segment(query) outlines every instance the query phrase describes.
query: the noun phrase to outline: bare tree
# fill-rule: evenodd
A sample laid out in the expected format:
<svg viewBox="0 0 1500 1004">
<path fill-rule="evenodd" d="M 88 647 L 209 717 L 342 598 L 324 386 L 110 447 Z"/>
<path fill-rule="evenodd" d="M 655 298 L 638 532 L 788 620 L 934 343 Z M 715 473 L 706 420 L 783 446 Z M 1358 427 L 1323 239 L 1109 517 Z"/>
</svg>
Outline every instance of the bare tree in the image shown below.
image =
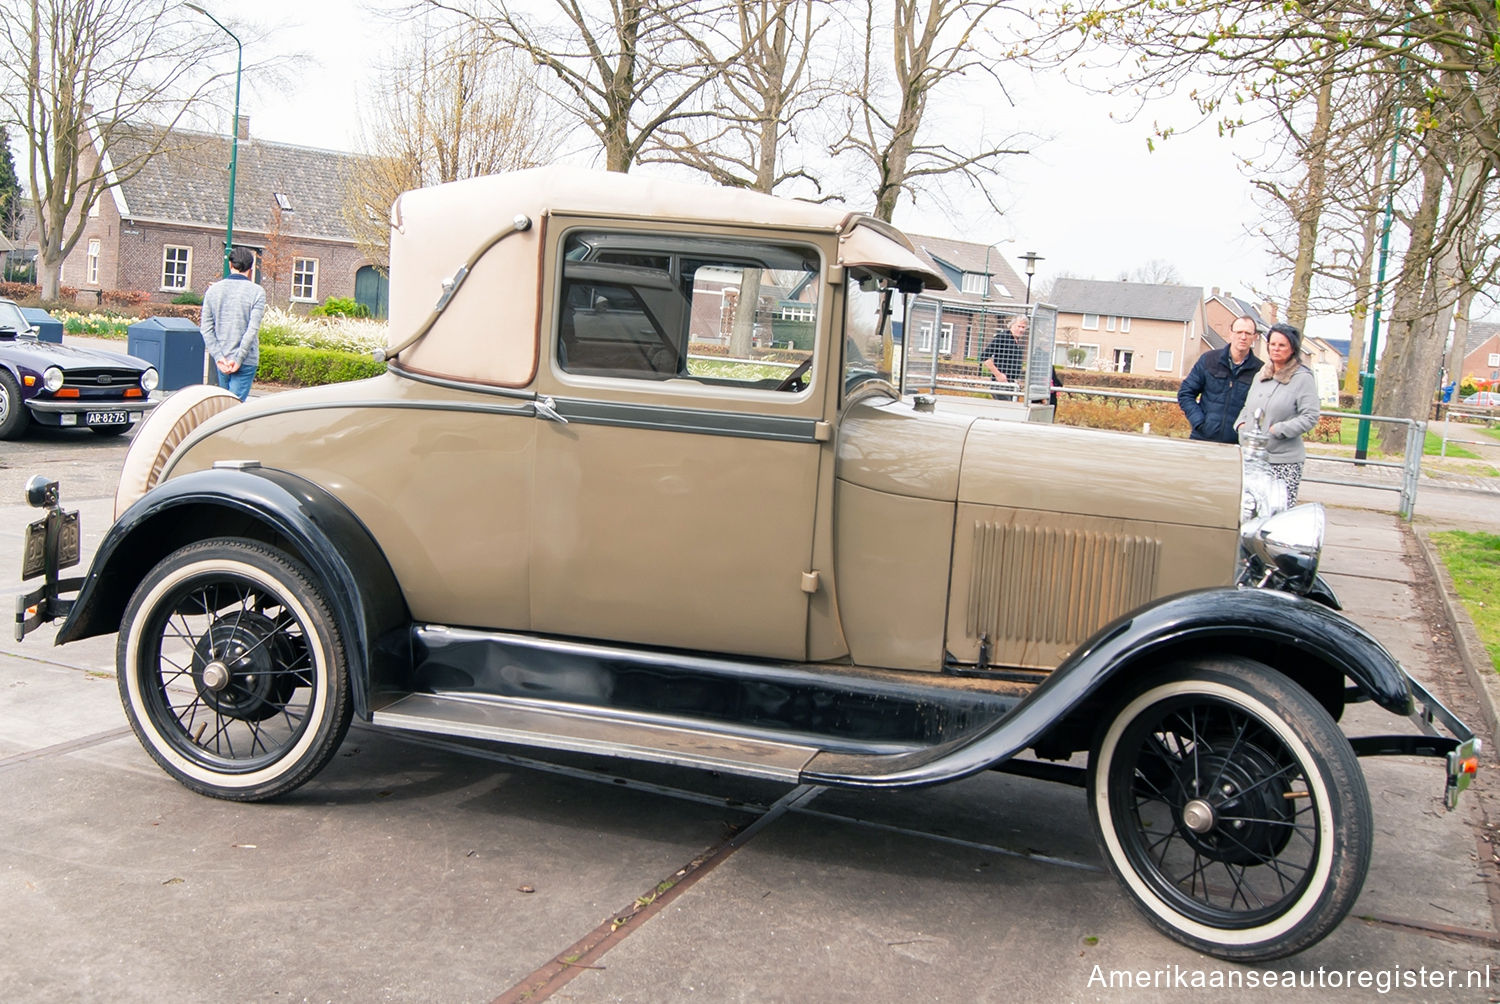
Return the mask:
<svg viewBox="0 0 1500 1004">
<path fill-rule="evenodd" d="M 834 156 L 852 155 L 874 174 L 875 216 L 890 222 L 902 195 L 914 196 L 926 186 L 950 177 L 963 178 L 989 196 L 983 182 L 995 175 L 1004 156 L 1027 153 L 1016 136 L 997 140 L 985 137 L 964 149 L 930 137 L 929 100 L 949 83 L 972 87 L 978 77 L 987 76 L 999 83 L 993 67 L 1000 55 L 981 51 L 986 22 L 995 18 L 1005 5 L 1001 0 L 894 0 L 888 37 L 892 45 L 885 51 L 876 42 L 880 35 L 877 0 L 863 0 L 864 22 L 852 26 L 863 38 L 857 81 L 847 94 L 852 106 L 843 135 L 831 146 Z M 891 52 L 891 63 L 884 64 L 880 51 Z"/>
<path fill-rule="evenodd" d="M 0 62 L 0 103 L 6 118 L 24 132 L 28 147 L 29 188 L 34 202 L 39 240 L 39 279 L 44 300 L 58 297 L 61 263 L 78 243 L 92 207 L 109 187 L 132 178 L 171 141 L 171 131 L 201 97 L 232 72 L 233 60 L 212 58 L 224 54 L 228 39 L 223 33 L 207 31 L 173 0 L 12 0 L 0 4 L 0 33 L 8 56 Z M 144 122 L 157 127 L 146 132 L 134 127 Z M 205 66 L 225 66 L 218 74 L 205 70 Z"/>
<path fill-rule="evenodd" d="M 1164 259 L 1156 258 L 1148 261 L 1128 272 L 1122 272 L 1119 277 L 1120 281 L 1162 285 L 1178 285 L 1183 283 L 1181 275 L 1174 265 Z"/>
<path fill-rule="evenodd" d="M 548 0 L 525 6 L 506 0 L 422 0 L 414 6 L 464 17 L 499 46 L 516 49 L 549 74 L 558 87 L 558 99 L 569 115 L 600 143 L 608 171 L 628 172 L 658 129 L 681 118 L 704 114 L 693 106 L 694 98 L 759 38 L 737 41 L 725 33 L 726 12 L 736 6 L 728 0 L 688 0 L 679 4 L 660 0 L 612 0 L 608 5 L 576 0 Z"/>
<path fill-rule="evenodd" d="M 643 163 L 671 163 L 689 166 L 722 185 L 771 192 L 789 181 L 804 180 L 819 192 L 822 185 L 805 167 L 786 167 L 785 158 L 795 136 L 798 120 L 816 109 L 820 101 L 830 95 L 830 82 L 812 75 L 815 42 L 828 26 L 828 0 L 752 0 L 734 5 L 741 57 L 727 64 L 712 85 L 702 90 L 695 105 L 702 113 L 662 123 L 638 160 Z"/>
<path fill-rule="evenodd" d="M 290 275 L 293 264 L 294 250 L 284 229 L 284 213 L 279 204 L 273 204 L 271 211 L 271 220 L 259 261 L 261 274 L 266 281 L 268 296 L 272 303 L 283 306 L 289 302 L 290 292 L 286 298 L 282 298 L 278 287 L 283 279 L 287 279 Z"/>
<path fill-rule="evenodd" d="M 1081 6 L 1069 6 L 1055 24 L 1054 41 L 1067 37 L 1104 40 L 1112 52 L 1129 54 L 1115 82 L 1149 95 L 1174 90 L 1194 78 L 1192 94 L 1203 116 L 1228 132 L 1269 116 L 1287 126 L 1296 101 L 1311 104 L 1311 130 L 1293 143 L 1302 163 L 1297 181 L 1284 192 L 1297 231 L 1291 267 L 1294 312 L 1306 312 L 1323 247 L 1319 229 L 1330 204 L 1329 149 L 1336 136 L 1337 91 L 1400 93 L 1415 121 L 1402 137 L 1405 154 L 1420 165 L 1421 180 L 1399 185 L 1405 238 L 1391 309 L 1391 326 L 1375 406 L 1380 413 L 1422 418 L 1446 335 L 1444 316 L 1464 287 L 1475 289 L 1494 264 L 1458 260 L 1455 245 L 1493 211 L 1486 196 L 1500 163 L 1500 72 L 1493 54 L 1500 37 L 1500 9 L 1487 0 L 1449 0 L 1433 5 L 1372 5 L 1359 0 L 1312 0 L 1294 5 L 1251 0 L 1189 0 L 1164 5 L 1153 0 L 1085 0 Z"/>
<path fill-rule="evenodd" d="M 389 233 L 388 209 L 400 193 L 415 188 L 477 176 L 535 166 L 546 160 L 553 138 L 542 96 L 515 53 L 497 49 L 485 34 L 470 23 L 448 33 L 428 34 L 397 52 L 381 73 L 360 140 L 368 155 L 353 162 L 345 183 L 344 218 L 363 253 L 383 266 L 387 262 Z"/>
</svg>

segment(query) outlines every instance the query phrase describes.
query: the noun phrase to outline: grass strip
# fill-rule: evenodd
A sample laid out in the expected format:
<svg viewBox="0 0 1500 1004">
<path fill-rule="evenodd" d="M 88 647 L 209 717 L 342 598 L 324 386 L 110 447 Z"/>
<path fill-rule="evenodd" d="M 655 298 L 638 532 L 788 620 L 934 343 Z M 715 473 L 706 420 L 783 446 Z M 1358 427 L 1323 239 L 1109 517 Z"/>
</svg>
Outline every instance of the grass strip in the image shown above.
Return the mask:
<svg viewBox="0 0 1500 1004">
<path fill-rule="evenodd" d="M 1456 590 L 1496 671 L 1500 673 L 1500 534 L 1465 531 L 1444 531 L 1430 536 L 1454 584 Z"/>
</svg>

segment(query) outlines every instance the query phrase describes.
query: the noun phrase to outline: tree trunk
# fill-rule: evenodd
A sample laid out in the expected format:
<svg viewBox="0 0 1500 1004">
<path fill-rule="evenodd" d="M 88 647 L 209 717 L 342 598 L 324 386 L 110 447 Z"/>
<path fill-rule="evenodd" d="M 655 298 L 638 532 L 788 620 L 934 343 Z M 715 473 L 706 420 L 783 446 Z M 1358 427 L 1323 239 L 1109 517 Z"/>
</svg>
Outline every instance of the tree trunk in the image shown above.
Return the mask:
<svg viewBox="0 0 1500 1004">
<path fill-rule="evenodd" d="M 738 358 L 744 358 L 748 356 L 752 347 L 761 279 L 761 268 L 746 268 L 743 273 L 736 305 L 729 347 L 729 355 Z"/>
<path fill-rule="evenodd" d="M 1305 329 L 1311 289 L 1320 218 L 1326 193 L 1327 147 L 1332 118 L 1333 71 L 1331 54 L 1322 74 L 1316 102 L 1316 119 L 1304 157 L 1307 164 L 1307 184 L 1305 196 L 1298 214 L 1298 242 L 1288 306 L 1287 322 L 1301 330 Z"/>
<path fill-rule="evenodd" d="M 1432 251 L 1445 173 L 1443 163 L 1429 150 L 1422 159 L 1421 172 L 1423 180 L 1422 197 L 1409 225 L 1409 242 L 1393 299 L 1389 337 L 1380 365 L 1374 407 L 1378 414 L 1424 421 L 1428 418 L 1432 389 L 1445 346 L 1430 337 L 1430 318 L 1424 318 L 1424 294 L 1428 287 L 1428 276 L 1434 265 Z M 1405 428 L 1386 422 L 1379 427 L 1379 447 L 1387 454 L 1403 453 L 1405 446 Z"/>
</svg>

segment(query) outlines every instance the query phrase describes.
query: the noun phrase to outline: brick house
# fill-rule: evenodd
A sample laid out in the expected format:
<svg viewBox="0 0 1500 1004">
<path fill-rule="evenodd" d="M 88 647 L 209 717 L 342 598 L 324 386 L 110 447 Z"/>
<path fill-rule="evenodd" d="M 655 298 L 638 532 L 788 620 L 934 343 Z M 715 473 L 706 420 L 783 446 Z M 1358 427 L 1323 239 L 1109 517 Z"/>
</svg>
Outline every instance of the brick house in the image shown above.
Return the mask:
<svg viewBox="0 0 1500 1004">
<path fill-rule="evenodd" d="M 1013 314 L 1025 312 L 1025 283 L 995 246 L 917 234 L 907 234 L 917 252 L 947 278 L 950 288 L 941 292 L 927 291 L 917 298 L 912 311 L 913 340 L 912 353 L 930 357 L 936 336 L 938 358 L 951 361 L 976 360 L 991 335 L 1001 326 L 1000 320 Z"/>
<path fill-rule="evenodd" d="M 152 302 L 168 302 L 186 292 L 202 293 L 223 271 L 229 175 L 230 137 L 177 130 L 171 142 L 136 175 L 112 186 L 96 203 L 81 238 L 62 266 L 61 285 L 77 287 L 81 303 L 97 303 L 103 290 L 145 291 Z M 344 220 L 345 181 L 356 155 L 252 139 L 247 116 L 240 116 L 234 211 L 234 243 L 257 252 L 257 278 L 273 305 L 308 307 L 334 297 L 355 297 L 383 315 L 387 288 L 373 261 L 359 250 Z"/>
<path fill-rule="evenodd" d="M 1467 349 L 1461 369 L 1461 377 L 1471 377 L 1477 380 L 1500 381 L 1500 322 L 1470 322 L 1468 330 Z"/>
<path fill-rule="evenodd" d="M 1202 287 L 1062 278 L 1055 280 L 1051 297 L 1058 309 L 1055 363 L 1060 368 L 1113 371 L 1182 378 L 1205 347 L 1204 301 Z"/>
</svg>

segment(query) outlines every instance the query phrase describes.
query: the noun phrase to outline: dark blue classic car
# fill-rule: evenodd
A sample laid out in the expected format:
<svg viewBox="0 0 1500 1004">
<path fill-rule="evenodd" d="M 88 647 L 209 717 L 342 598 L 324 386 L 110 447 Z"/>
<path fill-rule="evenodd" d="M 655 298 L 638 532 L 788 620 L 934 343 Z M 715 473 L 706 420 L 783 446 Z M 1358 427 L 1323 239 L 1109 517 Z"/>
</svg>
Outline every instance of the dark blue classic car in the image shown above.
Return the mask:
<svg viewBox="0 0 1500 1004">
<path fill-rule="evenodd" d="M 30 323 L 12 300 L 0 299 L 0 440 L 21 438 L 32 421 L 54 427 L 84 427 L 105 436 L 125 433 L 155 404 L 149 397 L 158 384 L 158 373 L 145 361 L 126 354 L 40 341 Z"/>
</svg>

